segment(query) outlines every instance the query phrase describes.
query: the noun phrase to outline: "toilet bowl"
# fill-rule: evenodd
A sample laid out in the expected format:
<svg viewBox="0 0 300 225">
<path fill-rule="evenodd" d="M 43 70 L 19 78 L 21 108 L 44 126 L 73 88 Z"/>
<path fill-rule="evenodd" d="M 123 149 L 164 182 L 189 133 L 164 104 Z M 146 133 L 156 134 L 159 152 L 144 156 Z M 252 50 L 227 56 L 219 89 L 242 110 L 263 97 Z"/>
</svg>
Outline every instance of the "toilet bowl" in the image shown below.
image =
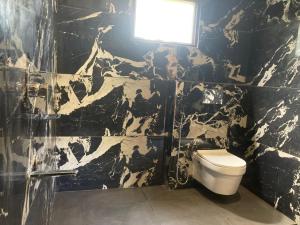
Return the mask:
<svg viewBox="0 0 300 225">
<path fill-rule="evenodd" d="M 193 161 L 193 170 L 192 174 L 193 178 L 199 182 L 211 191 L 218 194 L 225 195 L 232 195 L 236 193 L 240 184 L 242 178 L 246 171 L 246 162 L 242 159 L 230 153 L 225 149 L 218 149 L 216 150 L 200 150 L 194 153 L 192 157 Z"/>
</svg>

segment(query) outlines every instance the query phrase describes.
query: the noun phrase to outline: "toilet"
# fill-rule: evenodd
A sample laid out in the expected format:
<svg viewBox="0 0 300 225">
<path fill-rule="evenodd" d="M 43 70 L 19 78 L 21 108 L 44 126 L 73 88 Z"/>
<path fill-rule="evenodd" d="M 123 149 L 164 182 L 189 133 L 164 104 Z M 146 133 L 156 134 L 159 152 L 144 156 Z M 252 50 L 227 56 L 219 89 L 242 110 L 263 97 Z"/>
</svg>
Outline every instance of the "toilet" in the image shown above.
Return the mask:
<svg viewBox="0 0 300 225">
<path fill-rule="evenodd" d="M 246 162 L 242 159 L 230 153 L 225 149 L 216 149 L 214 150 L 199 150 L 193 153 L 192 159 L 193 161 L 193 169 L 192 174 L 193 178 L 199 182 L 211 191 L 218 194 L 225 195 L 232 195 L 236 193 L 240 184 L 242 178 L 246 171 Z"/>
</svg>

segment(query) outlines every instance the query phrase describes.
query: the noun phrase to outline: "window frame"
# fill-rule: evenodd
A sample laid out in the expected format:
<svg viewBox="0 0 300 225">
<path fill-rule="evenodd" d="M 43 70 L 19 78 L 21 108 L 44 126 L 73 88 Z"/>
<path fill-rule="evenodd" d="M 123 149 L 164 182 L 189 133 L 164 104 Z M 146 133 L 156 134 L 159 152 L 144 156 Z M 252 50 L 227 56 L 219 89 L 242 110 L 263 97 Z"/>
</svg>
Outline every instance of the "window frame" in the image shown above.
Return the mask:
<svg viewBox="0 0 300 225">
<path fill-rule="evenodd" d="M 193 25 L 192 42 L 190 43 L 164 41 L 160 40 L 151 40 L 143 38 L 137 37 L 135 35 L 136 15 L 137 5 L 137 1 L 139 0 L 134 0 L 133 3 L 133 7 L 132 14 L 133 12 L 132 29 L 132 33 L 133 39 L 139 41 L 144 42 L 148 42 L 153 44 L 157 43 L 158 44 L 167 44 L 183 46 L 187 46 L 196 47 L 198 46 L 199 38 L 199 1 L 197 0 L 171 0 L 174 1 L 191 2 L 195 3 Z M 148 0 L 150 1 L 152 0 Z"/>
</svg>

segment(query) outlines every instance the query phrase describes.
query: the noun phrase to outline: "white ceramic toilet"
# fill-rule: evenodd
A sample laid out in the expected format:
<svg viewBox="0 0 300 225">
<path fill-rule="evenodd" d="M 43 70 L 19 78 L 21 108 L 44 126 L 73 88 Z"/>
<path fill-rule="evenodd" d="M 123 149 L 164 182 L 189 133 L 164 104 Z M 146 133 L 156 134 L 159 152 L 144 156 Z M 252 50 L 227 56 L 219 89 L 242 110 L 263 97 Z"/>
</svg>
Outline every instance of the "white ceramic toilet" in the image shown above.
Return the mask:
<svg viewBox="0 0 300 225">
<path fill-rule="evenodd" d="M 193 154 L 193 178 L 202 184 L 207 188 L 213 192 L 218 194 L 225 195 L 232 195 L 236 193 L 240 184 L 242 178 L 246 171 L 246 162 L 242 159 L 230 153 L 224 149 L 217 149 L 215 150 L 200 150 L 194 153 Z"/>
</svg>

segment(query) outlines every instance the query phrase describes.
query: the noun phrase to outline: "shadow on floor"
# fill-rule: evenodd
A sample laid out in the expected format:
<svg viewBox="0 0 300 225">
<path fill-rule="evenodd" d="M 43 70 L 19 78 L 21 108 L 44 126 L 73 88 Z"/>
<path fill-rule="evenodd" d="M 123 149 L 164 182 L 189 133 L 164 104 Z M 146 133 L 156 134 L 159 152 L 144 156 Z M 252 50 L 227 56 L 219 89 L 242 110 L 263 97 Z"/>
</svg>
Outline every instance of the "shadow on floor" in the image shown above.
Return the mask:
<svg viewBox="0 0 300 225">
<path fill-rule="evenodd" d="M 202 185 L 195 181 L 193 186 L 194 186 L 198 193 L 216 204 L 220 207 L 232 213 L 249 220 L 258 222 L 266 224 L 272 224 L 280 222 L 284 219 L 283 215 L 279 214 L 275 208 L 270 210 L 270 205 L 260 199 L 252 193 L 247 191 L 246 194 L 245 189 L 241 188 L 239 190 L 236 194 L 229 196 L 220 195 L 212 192 Z"/>
</svg>

